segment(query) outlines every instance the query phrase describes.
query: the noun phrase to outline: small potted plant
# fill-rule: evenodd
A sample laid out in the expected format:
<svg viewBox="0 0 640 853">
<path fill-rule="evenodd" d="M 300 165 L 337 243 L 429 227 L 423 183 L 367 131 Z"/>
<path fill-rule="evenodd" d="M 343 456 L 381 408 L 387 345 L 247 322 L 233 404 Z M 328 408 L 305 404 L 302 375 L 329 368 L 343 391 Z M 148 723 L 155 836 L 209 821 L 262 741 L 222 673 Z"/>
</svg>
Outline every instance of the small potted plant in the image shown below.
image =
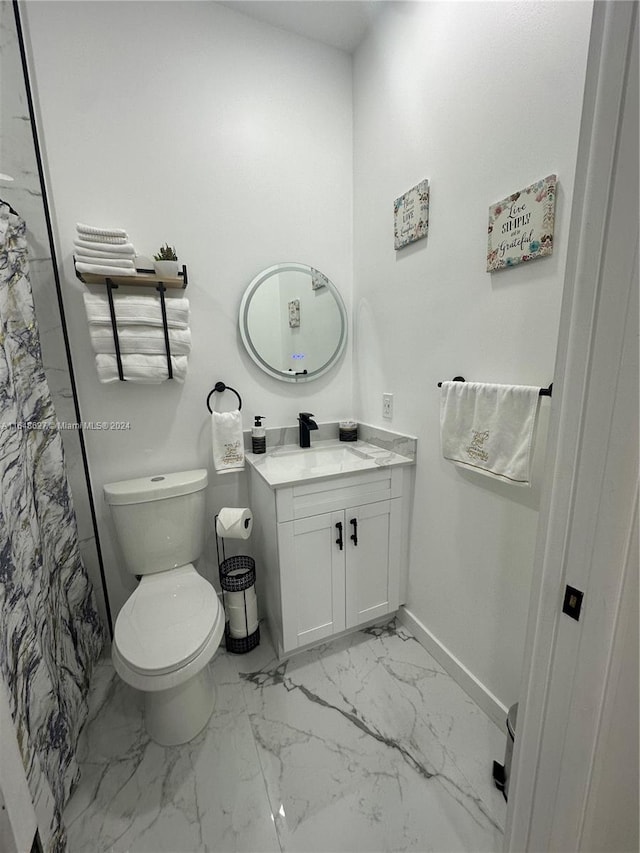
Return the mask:
<svg viewBox="0 0 640 853">
<path fill-rule="evenodd" d="M 178 278 L 178 261 L 175 248 L 166 243 L 154 256 L 154 269 L 157 276 L 164 278 Z"/>
</svg>

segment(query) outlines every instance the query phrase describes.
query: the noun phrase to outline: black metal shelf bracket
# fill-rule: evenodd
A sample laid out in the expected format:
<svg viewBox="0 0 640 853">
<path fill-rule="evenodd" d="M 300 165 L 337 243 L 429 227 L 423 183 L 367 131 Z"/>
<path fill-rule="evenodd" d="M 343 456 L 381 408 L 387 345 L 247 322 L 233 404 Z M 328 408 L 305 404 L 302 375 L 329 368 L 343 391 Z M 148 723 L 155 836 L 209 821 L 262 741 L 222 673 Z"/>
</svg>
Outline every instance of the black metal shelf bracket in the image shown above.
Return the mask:
<svg viewBox="0 0 640 853">
<path fill-rule="evenodd" d="M 173 372 L 171 358 L 171 354 L 167 318 L 165 296 L 165 291 L 166 289 L 164 284 L 161 280 L 157 285 L 156 289 L 160 295 L 160 299 L 162 316 L 164 337 L 166 353 L 168 374 L 169 379 L 173 379 Z"/>
<path fill-rule="evenodd" d="M 105 281 L 106 285 L 109 308 L 113 334 L 116 359 L 117 363 L 118 375 L 120 381 L 126 381 L 124 377 L 117 324 L 112 289 L 117 289 L 118 285 L 113 282 L 111 278 L 107 277 Z"/>
</svg>

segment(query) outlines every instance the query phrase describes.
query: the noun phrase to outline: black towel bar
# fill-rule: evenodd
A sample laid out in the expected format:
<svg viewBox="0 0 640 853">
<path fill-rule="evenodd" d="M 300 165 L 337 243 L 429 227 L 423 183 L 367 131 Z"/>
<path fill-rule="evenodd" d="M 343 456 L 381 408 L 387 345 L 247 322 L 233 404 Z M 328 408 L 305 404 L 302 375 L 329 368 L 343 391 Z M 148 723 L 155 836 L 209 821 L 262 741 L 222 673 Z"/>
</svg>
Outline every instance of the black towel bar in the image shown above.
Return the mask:
<svg viewBox="0 0 640 853">
<path fill-rule="evenodd" d="M 238 400 L 238 410 L 241 410 L 242 406 L 242 401 L 240 396 L 238 392 L 233 388 L 227 385 L 223 381 L 218 381 L 207 397 L 206 404 L 208 409 L 210 413 L 214 413 L 213 412 L 210 405 L 210 399 L 215 392 L 222 392 L 226 390 L 233 392 L 236 396 Z"/>
<path fill-rule="evenodd" d="M 552 397 L 552 393 L 553 383 L 552 383 L 546 388 L 541 388 L 539 391 L 539 396 L 545 396 Z M 464 377 L 460 376 L 456 376 L 452 381 L 462 382 L 466 381 Z M 442 382 L 438 382 L 437 384 L 440 388 L 442 386 Z"/>
</svg>

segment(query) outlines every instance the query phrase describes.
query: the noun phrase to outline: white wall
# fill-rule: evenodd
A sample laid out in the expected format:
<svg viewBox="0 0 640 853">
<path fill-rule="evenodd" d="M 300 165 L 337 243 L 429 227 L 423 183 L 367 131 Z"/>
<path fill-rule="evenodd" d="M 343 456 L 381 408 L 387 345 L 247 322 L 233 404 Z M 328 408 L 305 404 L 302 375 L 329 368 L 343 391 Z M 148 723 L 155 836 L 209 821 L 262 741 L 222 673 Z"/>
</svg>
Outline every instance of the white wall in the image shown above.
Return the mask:
<svg viewBox="0 0 640 853">
<path fill-rule="evenodd" d="M 410 554 L 408 610 L 505 706 L 517 699 L 539 502 L 541 467 L 549 400 L 542 401 L 533 486 L 528 490 L 500 484 L 445 463 L 440 454 L 438 381 L 462 374 L 469 380 L 545 385 L 552 381 L 591 14 L 591 2 L 391 3 L 357 52 L 354 67 L 354 309 L 357 416 L 364 421 L 380 422 L 382 391 L 394 393 L 393 428 L 419 436 Z M 486 273 L 486 234 L 489 205 L 555 171 L 559 179 L 553 256 L 491 275 Z M 425 178 L 431 182 L 429 237 L 395 253 L 393 246 L 393 200 Z"/>
<path fill-rule="evenodd" d="M 351 412 L 351 359 L 348 353 L 338 368 L 307 386 L 284 384 L 263 374 L 243 351 L 236 325 L 242 291 L 260 270 L 281 261 L 305 262 L 321 270 L 335 283 L 350 306 L 352 270 L 352 115 L 350 59 L 344 53 L 254 21 L 230 9 L 203 2 L 52 2 L 27 4 L 26 14 L 34 85 L 59 248 L 64 267 L 65 302 L 83 417 L 86 421 L 131 421 L 128 432 L 86 432 L 112 610 L 115 616 L 136 581 L 127 576 L 113 545 L 110 522 L 102 498 L 102 483 L 162 471 L 204 467 L 210 468 L 209 517 L 221 506 L 247 503 L 245 474 L 217 478 L 210 463 L 210 431 L 205 399 L 218 379 L 238 389 L 243 399 L 244 428 L 251 427 L 253 413 L 265 414 L 267 427 L 294 423 L 299 410 L 313 411 L 321 421 L 338 419 Z M 148 255 L 166 241 L 176 246 L 181 261 L 188 264 L 193 346 L 187 382 L 153 386 L 98 383 L 82 305 L 82 285 L 75 279 L 72 264 L 72 242 L 77 221 L 126 227 L 138 251 Z M 206 556 L 215 575 L 215 543 L 210 534 Z M 219 410 L 235 407 L 233 394 L 215 402 Z"/>
</svg>

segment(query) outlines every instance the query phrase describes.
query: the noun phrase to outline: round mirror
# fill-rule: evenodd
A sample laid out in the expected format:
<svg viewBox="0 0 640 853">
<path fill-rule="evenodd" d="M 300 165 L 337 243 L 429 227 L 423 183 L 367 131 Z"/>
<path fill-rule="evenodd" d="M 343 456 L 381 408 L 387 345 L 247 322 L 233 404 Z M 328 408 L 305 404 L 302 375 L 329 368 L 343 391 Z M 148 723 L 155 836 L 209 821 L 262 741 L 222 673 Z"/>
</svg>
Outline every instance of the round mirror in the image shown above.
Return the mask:
<svg viewBox="0 0 640 853">
<path fill-rule="evenodd" d="M 332 282 L 321 272 L 309 266 L 297 263 L 281 263 L 268 268 L 255 277 L 244 294 L 240 309 L 239 323 L 242 340 L 251 358 L 268 374 L 284 381 L 294 382 L 307 381 L 319 377 L 334 365 L 344 350 L 347 334 L 347 314 L 342 298 Z"/>
</svg>

